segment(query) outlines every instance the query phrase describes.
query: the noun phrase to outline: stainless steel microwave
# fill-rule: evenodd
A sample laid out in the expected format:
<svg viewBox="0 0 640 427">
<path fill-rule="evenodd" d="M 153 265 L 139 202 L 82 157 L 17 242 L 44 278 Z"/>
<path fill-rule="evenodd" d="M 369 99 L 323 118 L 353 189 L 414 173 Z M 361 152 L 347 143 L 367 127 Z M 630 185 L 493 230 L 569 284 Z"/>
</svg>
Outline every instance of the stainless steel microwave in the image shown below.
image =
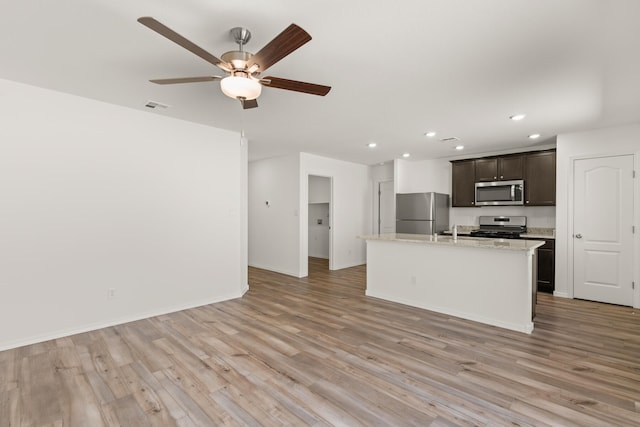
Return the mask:
<svg viewBox="0 0 640 427">
<path fill-rule="evenodd" d="M 475 183 L 475 206 L 506 205 L 524 205 L 524 180 L 511 180 L 508 181 L 479 182 Z"/>
</svg>

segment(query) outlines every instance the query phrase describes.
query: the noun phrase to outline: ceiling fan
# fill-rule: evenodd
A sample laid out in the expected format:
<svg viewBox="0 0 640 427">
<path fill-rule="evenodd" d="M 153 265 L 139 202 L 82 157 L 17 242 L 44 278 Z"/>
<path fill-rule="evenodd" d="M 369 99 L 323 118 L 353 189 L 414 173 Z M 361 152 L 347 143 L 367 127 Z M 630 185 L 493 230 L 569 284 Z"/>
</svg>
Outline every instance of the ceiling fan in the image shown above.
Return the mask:
<svg viewBox="0 0 640 427">
<path fill-rule="evenodd" d="M 260 96 L 263 85 L 269 87 L 325 96 L 332 87 L 270 76 L 260 77 L 261 73 L 312 39 L 311 35 L 293 23 L 255 54 L 244 51 L 244 45 L 252 38 L 249 29 L 238 27 L 231 29 L 230 34 L 239 46 L 239 50 L 226 52 L 219 59 L 158 21 L 151 17 L 140 17 L 138 21 L 152 30 L 181 46 L 225 72 L 226 76 L 213 76 L 155 79 L 149 81 L 158 84 L 172 84 L 214 81 L 219 80 L 222 92 L 228 96 L 239 100 L 244 109 L 254 108 L 258 106 L 256 98 Z"/>
</svg>

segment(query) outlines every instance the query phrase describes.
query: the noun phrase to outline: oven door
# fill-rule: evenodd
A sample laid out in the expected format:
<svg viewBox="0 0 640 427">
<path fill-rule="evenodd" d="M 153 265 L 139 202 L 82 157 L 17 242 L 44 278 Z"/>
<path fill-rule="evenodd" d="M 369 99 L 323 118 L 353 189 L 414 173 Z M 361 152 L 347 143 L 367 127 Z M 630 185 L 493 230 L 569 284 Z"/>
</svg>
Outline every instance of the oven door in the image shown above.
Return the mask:
<svg viewBox="0 0 640 427">
<path fill-rule="evenodd" d="M 514 180 L 511 181 L 479 182 L 475 184 L 475 206 L 502 205 L 524 205 L 524 184 L 523 180 Z"/>
</svg>

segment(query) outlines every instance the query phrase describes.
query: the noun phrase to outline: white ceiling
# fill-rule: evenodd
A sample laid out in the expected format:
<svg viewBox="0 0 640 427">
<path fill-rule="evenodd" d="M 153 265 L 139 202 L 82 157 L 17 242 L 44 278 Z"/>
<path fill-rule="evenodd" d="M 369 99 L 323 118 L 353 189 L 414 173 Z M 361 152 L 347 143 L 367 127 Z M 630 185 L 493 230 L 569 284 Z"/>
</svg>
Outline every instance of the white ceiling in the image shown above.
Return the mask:
<svg viewBox="0 0 640 427">
<path fill-rule="evenodd" d="M 0 77 L 89 98 L 240 132 L 243 126 L 250 141 L 250 160 L 303 151 L 365 164 L 375 164 L 411 152 L 411 159 L 444 158 L 462 155 L 438 138 L 459 136 L 466 155 L 546 145 L 556 134 L 640 121 L 640 0 L 403 0 L 399 1 L 203 0 L 0 0 Z M 151 84 L 147 79 L 221 74 L 217 68 L 135 21 L 139 16 L 152 16 L 218 57 L 237 46 L 227 34 L 236 25 L 249 28 L 253 36 L 245 50 L 256 52 L 293 21 L 309 32 L 314 39 L 269 69 L 269 75 L 329 85 L 333 88 L 326 98 L 265 87 L 257 109 L 242 111 L 238 102 L 221 94 L 218 82 L 163 86 Z M 148 99 L 170 105 L 168 110 L 150 110 L 144 106 Z M 516 112 L 528 115 L 521 123 L 507 119 Z M 439 133 L 436 138 L 426 139 L 423 134 L 431 129 Z M 543 134 L 537 143 L 527 139 L 530 133 Z M 374 150 L 365 147 L 370 141 L 379 144 Z"/>
</svg>

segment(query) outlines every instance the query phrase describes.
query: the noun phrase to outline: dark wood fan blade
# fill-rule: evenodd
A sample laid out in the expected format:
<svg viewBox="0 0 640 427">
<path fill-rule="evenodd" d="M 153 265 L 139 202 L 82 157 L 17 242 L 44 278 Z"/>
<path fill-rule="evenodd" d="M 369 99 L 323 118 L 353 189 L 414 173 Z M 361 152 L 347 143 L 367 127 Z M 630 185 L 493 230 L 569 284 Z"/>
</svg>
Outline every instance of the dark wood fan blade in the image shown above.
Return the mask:
<svg viewBox="0 0 640 427">
<path fill-rule="evenodd" d="M 265 86 L 276 88 L 323 96 L 324 96 L 331 90 L 331 86 L 327 86 L 291 80 L 270 76 L 262 78 L 261 81 Z"/>
<path fill-rule="evenodd" d="M 249 100 L 240 99 L 243 109 L 249 109 L 258 107 L 257 99 Z"/>
<path fill-rule="evenodd" d="M 312 39 L 310 35 L 305 30 L 294 24 L 292 24 L 272 40 L 252 57 L 249 67 L 256 64 L 260 67 L 258 71 L 263 72 L 276 63 Z"/>
<path fill-rule="evenodd" d="M 153 83 L 162 85 L 171 84 L 191 83 L 200 82 L 206 82 L 220 80 L 224 77 L 218 76 L 205 76 L 201 77 L 194 77 L 178 78 L 158 79 L 148 80 Z"/>
<path fill-rule="evenodd" d="M 138 21 L 152 30 L 172 41 L 200 57 L 206 61 L 223 69 L 228 68 L 227 64 L 179 34 L 167 27 L 163 24 L 151 17 L 139 17 Z"/>
</svg>

